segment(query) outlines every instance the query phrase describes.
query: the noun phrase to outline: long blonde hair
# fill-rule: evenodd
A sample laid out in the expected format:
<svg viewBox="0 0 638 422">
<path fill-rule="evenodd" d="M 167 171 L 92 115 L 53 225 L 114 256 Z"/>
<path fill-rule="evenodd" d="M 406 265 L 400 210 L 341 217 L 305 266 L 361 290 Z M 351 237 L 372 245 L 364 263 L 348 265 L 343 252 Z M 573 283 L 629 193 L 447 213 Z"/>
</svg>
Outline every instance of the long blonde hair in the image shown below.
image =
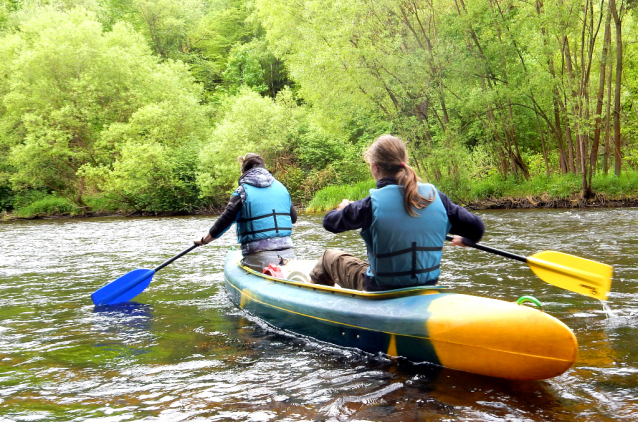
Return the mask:
<svg viewBox="0 0 638 422">
<path fill-rule="evenodd" d="M 414 217 L 418 216 L 414 208 L 422 209 L 428 206 L 434 199 L 434 192 L 427 198 L 420 195 L 418 191 L 418 177 L 412 167 L 408 165 L 408 155 L 403 141 L 396 137 L 391 135 L 383 135 L 377 138 L 364 154 L 365 160 L 369 163 L 375 163 L 382 169 L 384 174 L 388 176 L 395 176 L 399 185 L 403 186 L 404 190 L 404 201 L 406 210 L 410 215 Z"/>
</svg>

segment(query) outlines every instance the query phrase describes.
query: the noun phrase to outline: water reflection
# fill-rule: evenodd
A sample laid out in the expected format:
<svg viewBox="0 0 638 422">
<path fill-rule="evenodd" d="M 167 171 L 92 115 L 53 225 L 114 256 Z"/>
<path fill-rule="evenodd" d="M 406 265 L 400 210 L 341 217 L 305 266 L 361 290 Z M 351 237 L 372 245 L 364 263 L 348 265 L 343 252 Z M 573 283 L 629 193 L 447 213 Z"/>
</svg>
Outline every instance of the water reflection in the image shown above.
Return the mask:
<svg viewBox="0 0 638 422">
<path fill-rule="evenodd" d="M 573 329 L 581 347 L 576 366 L 557 378 L 541 382 L 506 381 L 336 347 L 278 330 L 236 308 L 224 292 L 223 264 L 228 248 L 237 242 L 232 232 L 164 269 L 134 302 L 115 307 L 92 307 L 90 293 L 134 268 L 152 267 L 183 249 L 185 241 L 208 229 L 215 218 L 201 217 L 47 220 L 0 224 L 0 419 L 62 421 L 109 420 L 252 421 L 363 420 L 406 421 L 429 420 L 551 421 L 634 420 L 638 410 L 638 315 L 638 241 L 631 236 L 603 236 L 599 233 L 635 233 L 638 210 L 548 210 L 480 212 L 488 228 L 485 244 L 526 256 L 542 250 L 555 250 L 614 265 L 614 278 L 606 309 L 598 301 L 563 290 L 538 280 L 525 265 L 477 250 L 445 248 L 441 280 L 458 292 L 513 301 L 524 295 L 536 296 L 543 304 L 543 309 Z M 363 257 L 365 248 L 357 233 L 331 235 L 320 228 L 321 216 L 301 215 L 293 236 L 300 259 L 315 259 L 327 247 L 340 247 Z M 94 242 L 94 233 L 100 233 L 100 242 Z"/>
<path fill-rule="evenodd" d="M 109 350 L 120 349 L 123 345 L 132 355 L 137 355 L 150 352 L 150 347 L 154 342 L 155 337 L 152 331 L 153 317 L 151 305 L 130 301 L 121 304 L 109 306 L 95 306 L 93 311 L 94 315 L 91 319 L 93 326 L 92 330 L 102 337 L 106 337 L 109 341 L 97 343 L 96 346 Z"/>
</svg>

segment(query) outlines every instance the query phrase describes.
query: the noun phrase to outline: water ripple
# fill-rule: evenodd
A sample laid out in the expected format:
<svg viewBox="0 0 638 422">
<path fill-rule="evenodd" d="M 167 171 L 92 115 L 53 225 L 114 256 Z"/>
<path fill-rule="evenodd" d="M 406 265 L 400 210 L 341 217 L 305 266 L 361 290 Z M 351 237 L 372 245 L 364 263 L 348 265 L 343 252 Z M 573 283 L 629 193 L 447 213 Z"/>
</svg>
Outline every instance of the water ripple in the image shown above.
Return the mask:
<svg viewBox="0 0 638 422">
<path fill-rule="evenodd" d="M 231 231 L 205 248 L 199 248 L 157 273 L 149 287 L 131 303 L 115 307 L 93 307 L 89 295 L 103 285 L 136 268 L 153 268 L 183 250 L 211 226 L 214 217 L 110 218 L 20 221 L 0 224 L 0 420 L 87 421 L 157 421 L 458 420 L 511 421 L 633 420 L 638 412 L 638 352 L 634 346 L 638 330 L 638 239 L 631 236 L 638 222 L 638 210 L 535 210 L 479 212 L 489 229 L 482 243 L 525 256 L 544 250 L 557 250 L 614 265 L 613 289 L 606 304 L 554 287 L 536 278 L 525 264 L 469 248 L 444 248 L 441 282 L 461 292 L 511 301 L 530 293 L 543 302 L 543 310 L 559 318 L 575 331 L 580 347 L 577 364 L 563 375 L 543 382 L 525 383 L 484 377 L 333 346 L 277 329 L 233 306 L 224 290 L 223 267 L 227 250 L 237 242 Z M 293 236 L 300 259 L 316 259 L 326 247 L 337 247 L 365 257 L 365 248 L 357 233 L 327 234 L 320 226 L 321 216 L 301 214 Z"/>
</svg>

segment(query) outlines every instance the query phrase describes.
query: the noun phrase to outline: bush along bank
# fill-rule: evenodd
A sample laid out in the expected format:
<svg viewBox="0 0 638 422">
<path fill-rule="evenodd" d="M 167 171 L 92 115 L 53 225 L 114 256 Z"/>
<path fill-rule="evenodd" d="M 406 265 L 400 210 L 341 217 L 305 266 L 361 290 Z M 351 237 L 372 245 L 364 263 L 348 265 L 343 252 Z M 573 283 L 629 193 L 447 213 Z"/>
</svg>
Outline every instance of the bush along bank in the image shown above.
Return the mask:
<svg viewBox="0 0 638 422">
<path fill-rule="evenodd" d="M 618 177 L 611 175 L 596 175 L 592 183 L 594 194 L 590 199 L 583 199 L 580 190 L 580 178 L 576 175 L 535 176 L 527 180 L 513 177 L 505 178 L 494 176 L 478 180 L 444 180 L 436 184 L 437 188 L 458 204 L 472 210 L 493 209 L 564 208 L 607 207 L 638 207 L 638 172 L 627 172 Z M 87 208 L 81 208 L 54 194 L 38 191 L 31 191 L 14 197 L 11 201 L 12 209 L 2 209 L 4 220 L 20 219 L 107 216 L 163 216 L 186 215 L 214 215 L 222 213 L 224 204 L 207 204 L 203 201 L 195 204 L 183 204 L 173 209 L 169 205 L 159 209 L 138 209 L 120 201 L 98 195 L 86 197 Z M 321 213 L 335 208 L 343 199 L 358 200 L 369 195 L 369 190 L 375 187 L 375 181 L 370 179 L 357 183 L 327 186 L 317 191 L 313 198 L 306 202 L 295 199 L 295 205 L 300 210 L 313 213 Z"/>
</svg>

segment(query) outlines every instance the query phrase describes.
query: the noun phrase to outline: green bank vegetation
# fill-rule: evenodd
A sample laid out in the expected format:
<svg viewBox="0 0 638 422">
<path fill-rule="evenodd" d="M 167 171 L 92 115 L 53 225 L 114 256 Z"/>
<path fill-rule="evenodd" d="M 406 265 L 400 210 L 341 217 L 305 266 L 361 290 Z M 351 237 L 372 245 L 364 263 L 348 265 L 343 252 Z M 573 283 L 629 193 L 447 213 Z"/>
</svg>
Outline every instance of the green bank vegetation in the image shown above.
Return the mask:
<svg viewBox="0 0 638 422">
<path fill-rule="evenodd" d="M 24 217 L 56 213 L 82 214 L 105 212 L 148 213 L 211 211 L 222 208 L 239 175 L 236 157 L 250 151 L 264 154 L 270 169 L 288 186 L 296 202 L 323 210 L 332 201 L 364 195 L 370 185 L 368 168 L 361 158 L 362 151 L 380 133 L 395 133 L 409 142 L 411 162 L 422 178 L 435 184 L 460 204 L 505 197 L 599 198 L 636 196 L 638 157 L 636 93 L 638 89 L 636 9 L 633 2 L 614 0 L 566 0 L 558 2 L 499 0 L 432 0 L 359 2 L 264 0 L 102 0 L 0 0 L 0 210 Z"/>
<path fill-rule="evenodd" d="M 537 206 L 550 207 L 583 206 L 579 175 L 558 173 L 548 176 L 543 174 L 535 175 L 523 180 L 514 176 L 504 178 L 498 175 L 478 180 L 467 179 L 464 183 L 449 179 L 445 180 L 436 187 L 446 194 L 455 202 L 461 205 L 480 208 L 521 207 Z M 592 179 L 592 190 L 597 194 L 590 200 L 594 205 L 603 206 L 607 203 L 626 204 L 636 204 L 638 196 L 638 172 L 623 172 L 620 177 L 611 174 L 597 173 Z M 369 190 L 375 188 L 374 180 L 370 180 L 356 184 L 331 186 L 321 189 L 308 204 L 307 210 L 311 212 L 324 212 L 335 208 L 343 199 L 358 200 L 369 195 Z"/>
</svg>

